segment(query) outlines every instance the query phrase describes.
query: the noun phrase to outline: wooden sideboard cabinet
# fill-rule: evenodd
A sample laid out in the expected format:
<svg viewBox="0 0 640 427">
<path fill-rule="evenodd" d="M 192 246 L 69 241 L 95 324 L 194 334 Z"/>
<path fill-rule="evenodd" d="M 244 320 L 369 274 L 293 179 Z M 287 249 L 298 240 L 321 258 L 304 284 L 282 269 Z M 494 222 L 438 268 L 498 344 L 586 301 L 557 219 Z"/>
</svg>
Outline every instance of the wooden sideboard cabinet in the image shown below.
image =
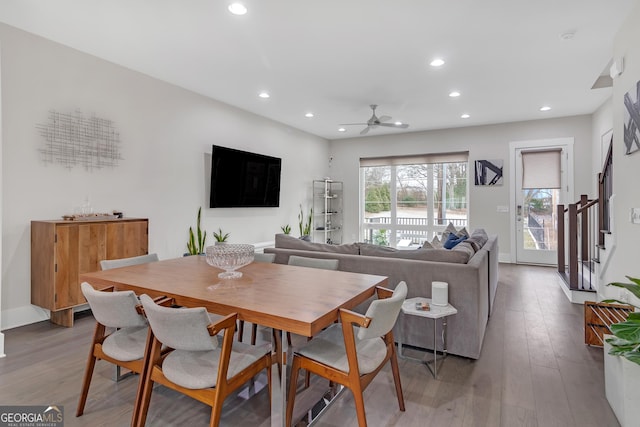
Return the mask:
<svg viewBox="0 0 640 427">
<path fill-rule="evenodd" d="M 148 254 L 148 219 L 126 218 L 125 219 L 78 221 L 31 221 L 31 303 L 51 311 L 50 322 L 64 326 L 73 326 L 73 307 L 87 303 L 80 290 L 79 274 L 101 270 L 99 261 L 107 259 L 117 259 Z"/>
</svg>

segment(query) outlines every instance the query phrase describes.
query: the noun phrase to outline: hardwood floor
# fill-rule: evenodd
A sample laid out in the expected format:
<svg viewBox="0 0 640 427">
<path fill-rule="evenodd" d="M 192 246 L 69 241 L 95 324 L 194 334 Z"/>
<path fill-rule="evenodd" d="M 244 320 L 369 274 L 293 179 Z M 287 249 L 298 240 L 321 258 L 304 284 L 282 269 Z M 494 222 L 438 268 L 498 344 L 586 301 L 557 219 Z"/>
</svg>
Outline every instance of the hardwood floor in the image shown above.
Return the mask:
<svg viewBox="0 0 640 427">
<path fill-rule="evenodd" d="M 583 306 L 569 303 L 556 283 L 556 271 L 550 268 L 500 264 L 500 279 L 494 312 L 489 322 L 480 359 L 475 361 L 450 355 L 439 370 L 439 378 L 435 381 L 425 367 L 407 360 L 399 360 L 407 412 L 399 412 L 390 369 L 386 368 L 365 391 L 365 402 L 369 426 L 455 426 L 598 427 L 619 425 L 605 398 L 602 349 L 584 346 Z M 90 315 L 77 315 L 74 328 L 63 328 L 44 322 L 5 331 L 7 357 L 0 360 L 0 404 L 41 405 L 57 404 L 65 406 L 65 426 L 129 426 L 138 377 L 131 377 L 118 383 L 112 381 L 112 366 L 98 361 L 84 415 L 76 419 L 75 411 L 94 321 Z M 147 426 L 208 425 L 210 411 L 206 406 L 162 387 L 156 387 L 152 398 Z M 253 389 L 246 389 L 225 402 L 221 426 L 269 426 L 269 402 L 263 378 L 258 378 Z M 348 391 L 327 412 L 316 425 L 341 427 L 358 425 L 351 395 Z"/>
</svg>

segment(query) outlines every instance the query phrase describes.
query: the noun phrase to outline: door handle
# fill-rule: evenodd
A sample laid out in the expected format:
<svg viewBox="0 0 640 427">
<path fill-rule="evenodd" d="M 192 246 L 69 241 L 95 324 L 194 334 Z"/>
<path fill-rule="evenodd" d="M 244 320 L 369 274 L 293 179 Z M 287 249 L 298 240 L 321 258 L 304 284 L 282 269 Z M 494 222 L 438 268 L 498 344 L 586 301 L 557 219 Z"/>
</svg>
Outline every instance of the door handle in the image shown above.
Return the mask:
<svg viewBox="0 0 640 427">
<path fill-rule="evenodd" d="M 521 205 L 517 205 L 516 212 L 517 217 L 517 221 L 521 221 L 522 219 L 522 207 Z"/>
</svg>

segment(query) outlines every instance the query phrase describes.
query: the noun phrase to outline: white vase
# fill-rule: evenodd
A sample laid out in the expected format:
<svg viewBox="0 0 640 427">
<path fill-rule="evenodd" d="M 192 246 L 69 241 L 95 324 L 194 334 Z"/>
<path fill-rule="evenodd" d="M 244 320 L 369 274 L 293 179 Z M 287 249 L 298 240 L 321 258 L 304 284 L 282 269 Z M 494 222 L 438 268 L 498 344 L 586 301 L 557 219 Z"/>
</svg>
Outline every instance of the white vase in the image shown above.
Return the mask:
<svg viewBox="0 0 640 427">
<path fill-rule="evenodd" d="M 640 406 L 637 400 L 637 391 L 640 387 L 640 365 L 634 363 L 621 356 L 614 356 L 607 354 L 612 347 L 605 340 L 604 347 L 605 390 L 607 399 L 619 422 L 622 427 L 636 427 L 640 421 Z M 605 335 L 604 340 L 611 335 Z"/>
</svg>

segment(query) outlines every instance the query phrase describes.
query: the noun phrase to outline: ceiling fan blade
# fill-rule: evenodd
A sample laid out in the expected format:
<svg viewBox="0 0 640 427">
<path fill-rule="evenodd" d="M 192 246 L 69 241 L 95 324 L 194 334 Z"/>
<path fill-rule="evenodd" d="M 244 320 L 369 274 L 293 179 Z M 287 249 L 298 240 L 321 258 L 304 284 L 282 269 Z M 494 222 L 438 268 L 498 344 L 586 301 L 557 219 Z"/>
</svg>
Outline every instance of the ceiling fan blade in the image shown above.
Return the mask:
<svg viewBox="0 0 640 427">
<path fill-rule="evenodd" d="M 385 122 L 388 121 L 392 119 L 392 118 L 393 117 L 384 115 L 380 117 L 377 119 L 381 122 Z"/>
<path fill-rule="evenodd" d="M 408 128 L 409 126 L 409 125 L 404 123 L 399 125 L 398 125 L 394 123 L 380 123 L 377 125 L 382 126 L 398 128 Z"/>
<path fill-rule="evenodd" d="M 353 125 L 359 125 L 359 126 L 363 125 L 367 126 L 369 124 L 367 123 L 348 123 L 344 124 L 339 124 L 340 126 Z"/>
<path fill-rule="evenodd" d="M 369 126 L 367 126 L 367 127 L 363 129 L 360 133 L 360 135 L 364 135 L 367 134 L 371 127 Z"/>
</svg>

